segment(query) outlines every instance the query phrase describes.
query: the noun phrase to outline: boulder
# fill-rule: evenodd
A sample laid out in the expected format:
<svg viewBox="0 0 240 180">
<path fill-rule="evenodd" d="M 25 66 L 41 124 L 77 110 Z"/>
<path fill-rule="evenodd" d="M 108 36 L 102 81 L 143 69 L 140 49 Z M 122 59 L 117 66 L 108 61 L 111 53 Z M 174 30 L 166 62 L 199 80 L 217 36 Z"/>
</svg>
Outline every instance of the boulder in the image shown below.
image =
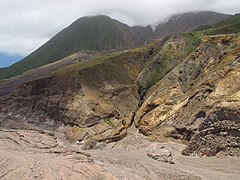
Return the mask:
<svg viewBox="0 0 240 180">
<path fill-rule="evenodd" d="M 165 146 L 161 146 L 161 145 L 155 143 L 155 144 L 150 145 L 150 147 L 147 153 L 147 156 L 152 159 L 155 160 L 167 163 L 174 164 L 176 163 L 173 161 L 173 157 L 171 151 L 166 148 Z"/>
</svg>

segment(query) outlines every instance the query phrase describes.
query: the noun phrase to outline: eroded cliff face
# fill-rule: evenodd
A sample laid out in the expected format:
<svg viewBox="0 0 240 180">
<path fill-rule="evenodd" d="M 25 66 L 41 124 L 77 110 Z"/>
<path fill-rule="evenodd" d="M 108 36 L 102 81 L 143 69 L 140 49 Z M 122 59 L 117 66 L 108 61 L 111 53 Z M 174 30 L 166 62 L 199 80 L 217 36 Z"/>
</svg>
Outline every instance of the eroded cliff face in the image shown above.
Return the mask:
<svg viewBox="0 0 240 180">
<path fill-rule="evenodd" d="M 31 81 L 20 86 L 6 99 L 1 100 L 0 108 L 1 112 L 0 120 L 2 127 L 28 127 L 32 124 L 49 129 L 54 130 L 63 125 L 63 130 L 68 140 L 73 143 L 77 142 L 84 149 L 101 148 L 107 143 L 120 140 L 127 136 L 127 129 L 134 123 L 140 132 L 154 140 L 161 141 L 173 141 L 177 140 L 189 144 L 182 153 L 186 155 L 195 154 L 215 155 L 220 152 L 239 156 L 240 138 L 240 70 L 240 35 L 205 36 L 200 40 L 196 35 L 185 34 L 171 37 L 145 47 L 101 58 L 88 62 L 62 69 L 47 78 Z"/>
<path fill-rule="evenodd" d="M 155 140 L 168 140 L 172 138 L 177 139 L 185 140 L 189 141 L 187 148 L 182 153 L 189 156 L 192 153 L 211 155 L 216 155 L 220 150 L 229 154 L 239 156 L 240 142 L 240 116 L 239 112 L 240 106 L 240 50 L 240 37 L 237 35 L 226 35 L 221 36 L 204 37 L 202 42 L 191 55 L 186 58 L 181 64 L 177 66 L 149 90 L 142 105 L 137 112 L 135 118 L 135 122 L 140 131 Z"/>
<path fill-rule="evenodd" d="M 58 71 L 55 75 L 50 77 L 32 81 L 24 84 L 16 88 L 14 92 L 8 98 L 1 101 L 1 114 L 6 117 L 1 121 L 1 125 L 5 127 L 21 127 L 25 124 L 33 124 L 39 127 L 55 130 L 63 124 L 65 134 L 71 142 L 82 142 L 84 149 L 94 148 L 100 143 L 116 141 L 124 138 L 127 134 L 126 130 L 133 123 L 133 117 L 139 106 L 139 102 L 140 98 L 138 94 L 138 89 L 134 82 L 147 60 L 153 56 L 156 48 L 152 45 L 142 50 L 136 50 L 99 58 L 94 61 L 83 63 L 78 67 L 74 66 Z"/>
</svg>

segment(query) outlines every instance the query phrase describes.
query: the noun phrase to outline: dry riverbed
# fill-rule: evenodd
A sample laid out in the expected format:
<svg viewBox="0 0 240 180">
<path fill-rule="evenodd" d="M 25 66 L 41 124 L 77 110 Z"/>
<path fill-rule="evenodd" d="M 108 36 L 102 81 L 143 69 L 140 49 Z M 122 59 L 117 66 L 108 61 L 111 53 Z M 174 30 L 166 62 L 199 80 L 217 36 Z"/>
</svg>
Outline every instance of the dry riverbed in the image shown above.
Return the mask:
<svg viewBox="0 0 240 180">
<path fill-rule="evenodd" d="M 119 142 L 109 144 L 102 149 L 84 151 L 80 149 L 80 145 L 71 145 L 66 142 L 61 132 L 53 133 L 47 131 L 29 130 L 0 129 L 0 179 L 90 179 L 94 180 L 107 179 L 127 179 L 131 180 L 152 179 L 203 179 L 220 180 L 218 179 L 230 180 L 239 179 L 240 175 L 240 159 L 231 157 L 211 157 L 205 158 L 183 156 L 179 154 L 185 145 L 174 143 L 160 143 L 150 142 L 142 135 L 133 130 L 129 134 L 129 136 Z M 152 159 L 146 154 L 155 149 L 157 153 L 159 147 L 161 152 L 170 152 L 173 163 L 167 163 Z"/>
</svg>

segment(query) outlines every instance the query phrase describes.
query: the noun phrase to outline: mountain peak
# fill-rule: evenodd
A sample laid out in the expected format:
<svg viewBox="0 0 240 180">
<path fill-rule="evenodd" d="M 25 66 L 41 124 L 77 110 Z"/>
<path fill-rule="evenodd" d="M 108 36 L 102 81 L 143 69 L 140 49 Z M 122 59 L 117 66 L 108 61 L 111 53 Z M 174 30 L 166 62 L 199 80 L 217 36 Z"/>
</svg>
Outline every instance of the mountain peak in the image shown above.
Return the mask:
<svg viewBox="0 0 240 180">
<path fill-rule="evenodd" d="M 112 18 L 106 15 L 100 14 L 98 15 L 90 16 L 86 16 L 78 18 L 77 21 L 86 20 L 112 20 Z"/>
<path fill-rule="evenodd" d="M 45 44 L 21 61 L 13 65 L 5 70 L 0 72 L 0 79 L 15 76 L 28 70 L 60 60 L 65 57 L 77 52 L 84 50 L 90 50 L 104 52 L 110 52 L 131 49 L 135 47 L 140 46 L 155 39 L 159 39 L 167 36 L 173 34 L 190 31 L 202 25 L 211 25 L 228 17 L 228 15 L 207 11 L 203 11 L 199 12 L 192 12 L 182 13 L 172 16 L 167 20 L 151 27 L 156 31 L 153 32 L 149 25 L 148 27 L 137 26 L 131 27 L 108 16 L 104 15 L 88 16 L 79 18 L 68 27 L 60 32 Z"/>
<path fill-rule="evenodd" d="M 193 30 L 198 27 L 204 25 L 210 25 L 214 24 L 231 16 L 232 15 L 228 15 L 210 11 L 195 11 L 191 12 L 179 13 L 172 16 L 159 23 L 154 24 L 152 27 L 155 33 L 155 38 L 161 38 L 166 36 L 169 35 L 183 32 L 187 32 Z"/>
</svg>

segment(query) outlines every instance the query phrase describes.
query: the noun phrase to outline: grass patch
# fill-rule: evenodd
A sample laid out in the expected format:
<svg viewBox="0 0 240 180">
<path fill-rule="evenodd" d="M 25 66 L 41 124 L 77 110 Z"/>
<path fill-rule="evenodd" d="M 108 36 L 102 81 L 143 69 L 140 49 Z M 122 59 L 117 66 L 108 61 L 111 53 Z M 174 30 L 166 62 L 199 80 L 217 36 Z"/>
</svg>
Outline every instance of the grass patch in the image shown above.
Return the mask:
<svg viewBox="0 0 240 180">
<path fill-rule="evenodd" d="M 117 129 L 117 127 L 115 123 L 110 119 L 104 119 L 104 122 L 108 125 L 112 127 L 113 129 Z"/>
</svg>

